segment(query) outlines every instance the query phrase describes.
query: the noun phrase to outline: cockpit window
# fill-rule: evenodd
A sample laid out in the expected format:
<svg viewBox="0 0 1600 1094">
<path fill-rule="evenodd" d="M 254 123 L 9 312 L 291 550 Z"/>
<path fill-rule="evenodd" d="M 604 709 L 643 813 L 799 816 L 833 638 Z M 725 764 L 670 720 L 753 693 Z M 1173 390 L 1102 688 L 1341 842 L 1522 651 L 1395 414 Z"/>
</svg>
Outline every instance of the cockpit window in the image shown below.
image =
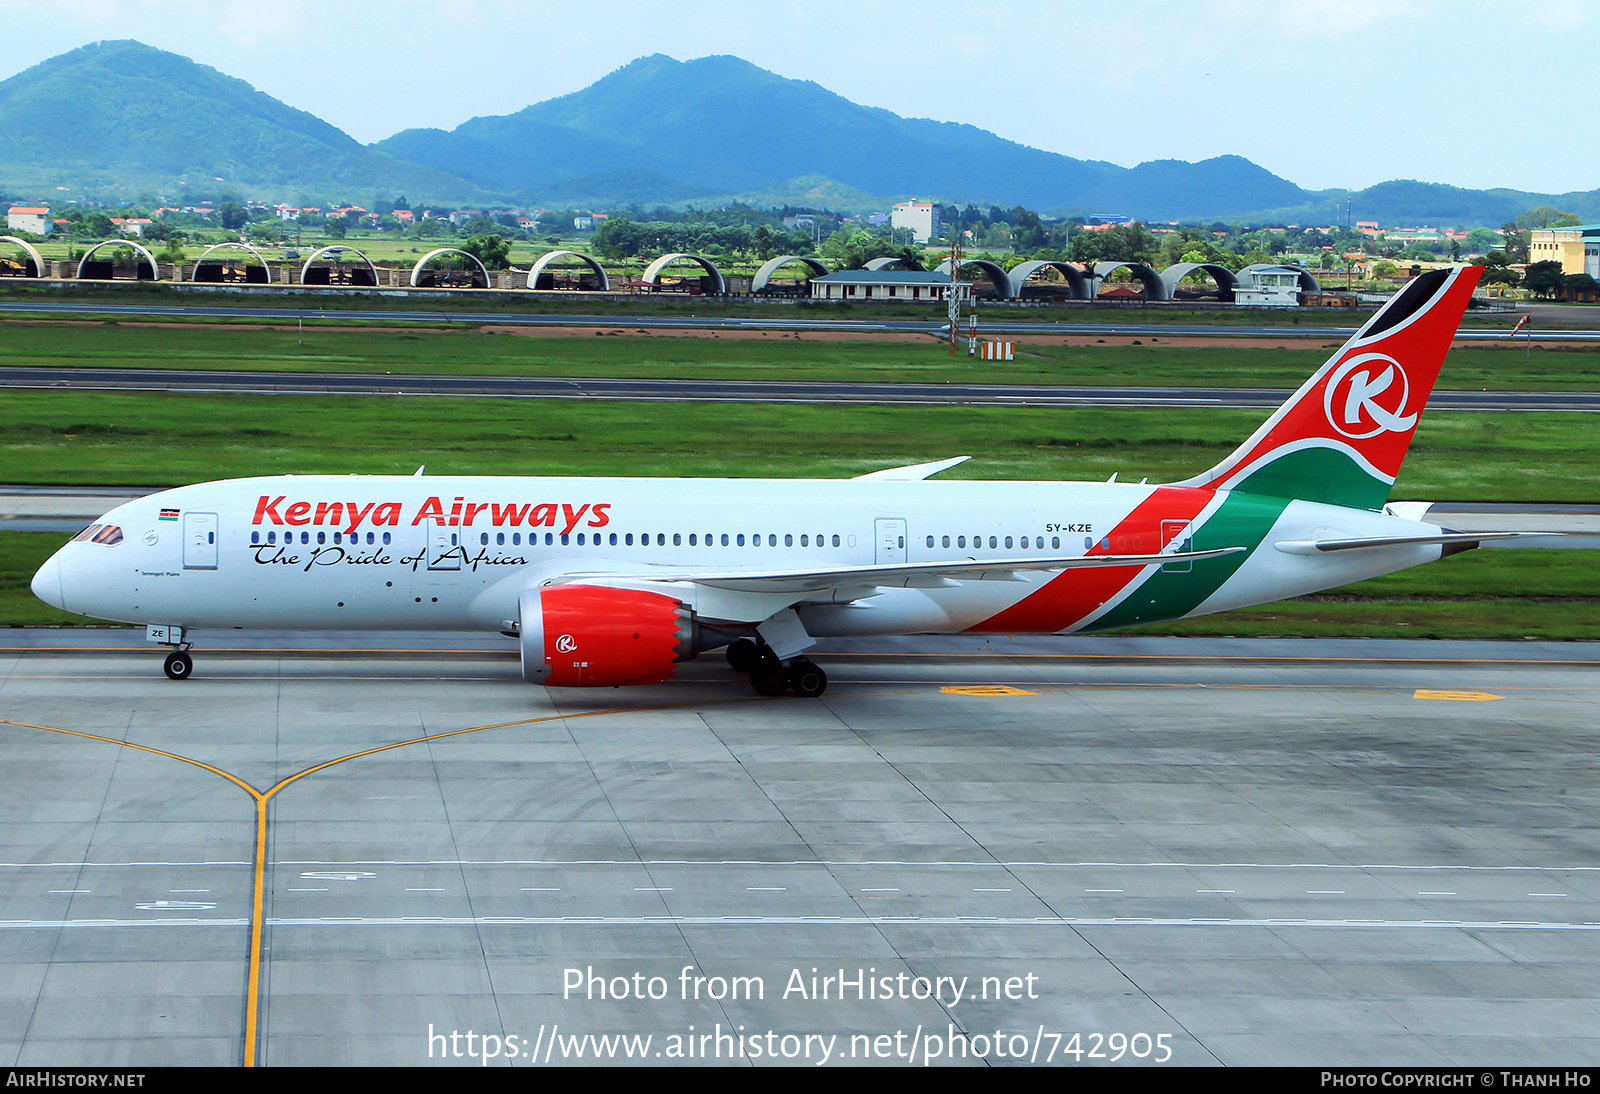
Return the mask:
<svg viewBox="0 0 1600 1094">
<path fill-rule="evenodd" d="M 100 526 L 100 530 L 90 537 L 91 542 L 109 546 L 123 542 L 123 533 L 119 526 L 111 525 Z"/>
<path fill-rule="evenodd" d="M 100 524 L 91 524 L 74 537 L 72 542 L 80 542 L 87 541 L 99 531 L 104 526 Z"/>
</svg>

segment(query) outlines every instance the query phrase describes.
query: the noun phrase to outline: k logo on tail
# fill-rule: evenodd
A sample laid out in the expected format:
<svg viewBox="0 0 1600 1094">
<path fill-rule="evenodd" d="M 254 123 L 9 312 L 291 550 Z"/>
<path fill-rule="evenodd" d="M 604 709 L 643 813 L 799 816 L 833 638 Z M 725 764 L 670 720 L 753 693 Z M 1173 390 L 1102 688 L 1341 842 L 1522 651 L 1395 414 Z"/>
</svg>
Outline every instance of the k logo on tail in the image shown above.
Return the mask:
<svg viewBox="0 0 1600 1094">
<path fill-rule="evenodd" d="M 1325 388 L 1324 407 L 1329 423 L 1345 437 L 1357 440 L 1370 438 L 1384 432 L 1407 432 L 1417 424 L 1419 413 L 1403 415 L 1410 393 L 1410 386 L 1403 367 L 1391 357 L 1376 353 L 1364 353 L 1354 357 L 1335 370 Z M 1339 405 L 1342 388 L 1342 410 L 1336 412 L 1335 407 Z"/>
</svg>

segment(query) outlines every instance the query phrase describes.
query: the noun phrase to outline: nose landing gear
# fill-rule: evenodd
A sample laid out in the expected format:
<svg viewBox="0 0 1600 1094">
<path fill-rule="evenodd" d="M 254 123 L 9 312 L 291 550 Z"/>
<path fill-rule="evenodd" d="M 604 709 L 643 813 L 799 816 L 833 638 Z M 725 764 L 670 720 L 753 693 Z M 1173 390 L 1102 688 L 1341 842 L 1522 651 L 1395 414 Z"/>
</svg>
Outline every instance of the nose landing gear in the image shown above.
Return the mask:
<svg viewBox="0 0 1600 1094">
<path fill-rule="evenodd" d="M 146 628 L 146 641 L 168 647 L 171 651 L 164 661 L 164 673 L 170 679 L 176 681 L 186 680 L 191 677 L 193 666 L 192 659 L 187 651 L 193 646 L 187 641 L 186 628 L 179 625 L 149 624 Z"/>
</svg>

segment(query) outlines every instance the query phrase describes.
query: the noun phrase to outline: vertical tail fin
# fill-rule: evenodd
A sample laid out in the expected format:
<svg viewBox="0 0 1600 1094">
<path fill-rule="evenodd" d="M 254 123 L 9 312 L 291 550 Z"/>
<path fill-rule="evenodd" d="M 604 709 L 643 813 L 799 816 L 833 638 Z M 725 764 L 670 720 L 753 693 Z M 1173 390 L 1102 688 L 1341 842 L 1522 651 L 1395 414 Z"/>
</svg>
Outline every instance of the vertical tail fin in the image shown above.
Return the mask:
<svg viewBox="0 0 1600 1094">
<path fill-rule="evenodd" d="M 1396 294 L 1240 447 L 1210 471 L 1173 485 L 1226 489 L 1375 510 L 1383 508 L 1404 459 L 1416 427 L 1482 269 L 1468 266 L 1423 273 Z"/>
</svg>

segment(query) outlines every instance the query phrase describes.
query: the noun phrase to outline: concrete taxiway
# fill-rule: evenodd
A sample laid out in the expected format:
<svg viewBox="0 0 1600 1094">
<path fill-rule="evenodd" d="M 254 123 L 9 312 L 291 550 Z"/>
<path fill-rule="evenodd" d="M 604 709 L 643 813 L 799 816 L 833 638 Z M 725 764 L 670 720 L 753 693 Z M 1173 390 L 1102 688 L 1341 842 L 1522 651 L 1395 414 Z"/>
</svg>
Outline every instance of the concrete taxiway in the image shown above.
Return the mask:
<svg viewBox="0 0 1600 1094">
<path fill-rule="evenodd" d="M 493 1048 L 495 1063 L 634 1061 L 787 1062 L 1127 1063 L 1236 1064 L 1593 1064 L 1600 1061 L 1600 790 L 1600 651 L 1587 644 L 1249 640 L 928 638 L 824 644 L 815 654 L 833 678 L 822 700 L 762 700 L 710 655 L 666 685 L 598 692 L 550 691 L 522 684 L 510 642 L 493 636 L 201 634 L 193 680 L 170 683 L 136 633 L 91 629 L 6 631 L 0 680 L 0 1062 L 7 1064 L 466 1064 Z"/>
</svg>

